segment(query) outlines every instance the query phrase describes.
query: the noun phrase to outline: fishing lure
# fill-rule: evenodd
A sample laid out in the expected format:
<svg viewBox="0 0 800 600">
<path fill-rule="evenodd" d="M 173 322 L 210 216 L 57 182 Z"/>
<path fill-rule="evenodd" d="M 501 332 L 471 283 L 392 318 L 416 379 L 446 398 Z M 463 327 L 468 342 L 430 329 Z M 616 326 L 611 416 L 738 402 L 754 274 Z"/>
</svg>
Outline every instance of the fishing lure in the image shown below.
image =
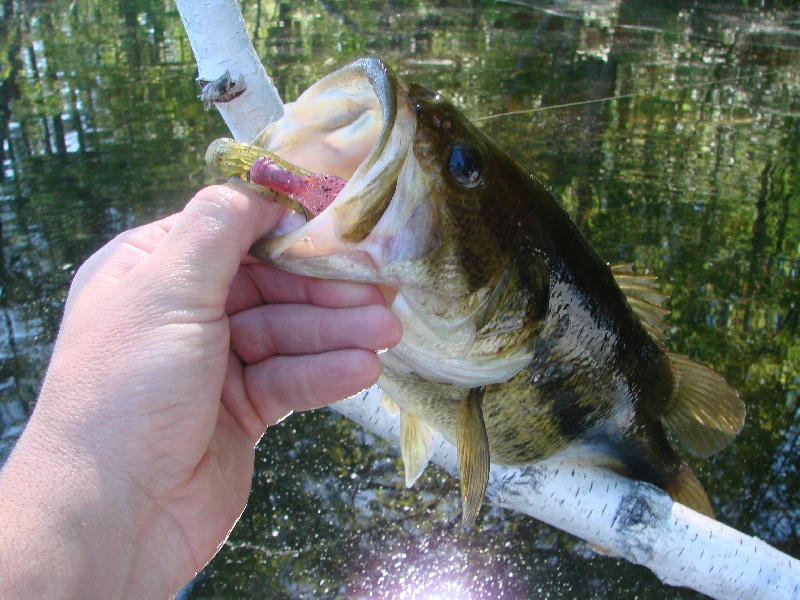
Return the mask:
<svg viewBox="0 0 800 600">
<path fill-rule="evenodd" d="M 311 173 L 300 170 L 293 170 L 277 162 L 269 156 L 261 156 L 254 161 L 249 171 L 249 178 L 251 182 L 290 195 L 304 206 L 312 215 L 317 215 L 327 208 L 345 186 L 347 182 L 343 179 L 333 175 Z"/>
<path fill-rule="evenodd" d="M 222 177 L 238 176 L 245 180 L 276 192 L 275 200 L 298 212 L 303 212 L 307 219 L 321 213 L 330 205 L 348 182 L 338 176 L 322 173 L 314 173 L 301 168 L 280 158 L 264 149 L 231 139 L 223 138 L 211 144 L 206 154 L 206 162 L 216 174 Z"/>
</svg>

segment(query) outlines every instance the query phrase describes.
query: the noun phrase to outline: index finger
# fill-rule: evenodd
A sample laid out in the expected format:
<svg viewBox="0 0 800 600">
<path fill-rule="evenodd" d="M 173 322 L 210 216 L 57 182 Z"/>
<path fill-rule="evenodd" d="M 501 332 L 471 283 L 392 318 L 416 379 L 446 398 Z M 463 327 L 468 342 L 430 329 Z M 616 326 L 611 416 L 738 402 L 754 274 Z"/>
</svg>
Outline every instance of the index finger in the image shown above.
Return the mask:
<svg viewBox="0 0 800 600">
<path fill-rule="evenodd" d="M 243 264 L 234 277 L 226 305 L 226 313 L 233 314 L 265 304 L 277 303 L 282 304 L 305 303 L 332 308 L 346 308 L 370 305 L 386 305 L 385 297 L 377 286 L 369 284 L 321 279 L 289 273 L 281 270 L 273 265 L 259 264 Z"/>
</svg>

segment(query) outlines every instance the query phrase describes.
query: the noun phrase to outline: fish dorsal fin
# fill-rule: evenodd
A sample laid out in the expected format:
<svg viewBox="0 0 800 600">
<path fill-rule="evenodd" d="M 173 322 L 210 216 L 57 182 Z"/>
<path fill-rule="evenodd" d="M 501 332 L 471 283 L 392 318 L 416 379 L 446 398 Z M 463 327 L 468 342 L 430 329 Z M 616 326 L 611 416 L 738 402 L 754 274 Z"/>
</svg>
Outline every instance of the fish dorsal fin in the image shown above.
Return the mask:
<svg viewBox="0 0 800 600">
<path fill-rule="evenodd" d="M 746 409 L 737 392 L 719 374 L 707 367 L 692 361 L 686 356 L 668 353 L 673 375 L 673 387 L 671 400 L 662 416 L 662 421 L 678 438 L 691 453 L 700 457 L 708 457 L 722 450 L 738 435 L 744 424 Z"/>
<path fill-rule="evenodd" d="M 442 438 L 440 433 L 426 424 L 422 420 L 407 412 L 400 410 L 401 421 L 400 434 L 400 448 L 404 466 L 406 486 L 411 487 L 425 469 L 435 448 Z"/>
<path fill-rule="evenodd" d="M 457 425 L 457 446 L 462 504 L 462 526 L 467 529 L 474 524 L 483 503 L 489 477 L 490 461 L 488 440 L 481 408 L 481 402 L 484 392 L 484 387 L 470 389 L 466 398 L 459 403 Z"/>
<path fill-rule="evenodd" d="M 668 296 L 655 288 L 656 276 L 639 275 L 633 271 L 632 264 L 627 263 L 609 266 L 618 286 L 625 295 L 628 302 L 634 312 L 639 318 L 647 331 L 656 342 L 663 343 L 667 337 L 665 331 L 667 327 L 663 318 L 670 312 L 662 306 Z"/>
</svg>

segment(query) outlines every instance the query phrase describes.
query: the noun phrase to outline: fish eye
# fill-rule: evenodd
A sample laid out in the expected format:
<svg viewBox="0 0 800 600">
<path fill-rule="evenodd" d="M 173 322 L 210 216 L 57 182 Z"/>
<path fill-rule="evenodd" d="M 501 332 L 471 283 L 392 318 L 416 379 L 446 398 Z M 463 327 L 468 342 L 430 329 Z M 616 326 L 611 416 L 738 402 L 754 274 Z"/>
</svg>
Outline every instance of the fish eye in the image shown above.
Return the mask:
<svg viewBox="0 0 800 600">
<path fill-rule="evenodd" d="M 456 184 L 465 187 L 475 187 L 480 181 L 482 173 L 482 158 L 478 151 L 474 149 L 471 145 L 464 143 L 458 143 L 453 146 L 448 163 L 448 171 L 451 178 Z"/>
</svg>

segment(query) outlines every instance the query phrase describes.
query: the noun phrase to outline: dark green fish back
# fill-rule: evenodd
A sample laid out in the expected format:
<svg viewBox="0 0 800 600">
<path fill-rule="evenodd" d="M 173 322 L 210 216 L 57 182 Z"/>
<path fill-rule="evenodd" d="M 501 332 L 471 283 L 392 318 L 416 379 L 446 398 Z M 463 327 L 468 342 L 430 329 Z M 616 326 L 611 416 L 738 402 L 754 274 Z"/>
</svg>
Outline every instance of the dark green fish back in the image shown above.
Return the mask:
<svg viewBox="0 0 800 600">
<path fill-rule="evenodd" d="M 635 274 L 628 264 L 612 268 L 602 261 L 542 182 L 475 128 L 440 97 L 413 86 L 419 123 L 418 137 L 426 141 L 421 154 L 430 163 L 432 153 L 445 161 L 456 145 L 470 144 L 471 153 L 483 160 L 479 185 L 442 191 L 442 221 L 459 223 L 452 237 L 457 240 L 459 261 L 466 271 L 466 292 L 474 292 L 489 283 L 494 287 L 476 321 L 476 347 L 502 352 L 525 345 L 533 352 L 529 364 L 509 379 L 482 387 L 480 404 L 492 463 L 515 465 L 529 464 L 556 455 L 608 466 L 624 474 L 659 485 L 674 497 L 709 515 L 714 512 L 693 472 L 668 442 L 665 423 L 691 452 L 704 456 L 719 450 L 733 439 L 743 424 L 744 408 L 735 391 L 710 369 L 665 351 L 664 296 L 653 287 L 654 278 Z M 383 380 L 401 397 L 400 406 L 462 446 L 462 435 L 454 411 L 473 391 L 457 386 L 394 373 L 390 363 Z"/>
</svg>

